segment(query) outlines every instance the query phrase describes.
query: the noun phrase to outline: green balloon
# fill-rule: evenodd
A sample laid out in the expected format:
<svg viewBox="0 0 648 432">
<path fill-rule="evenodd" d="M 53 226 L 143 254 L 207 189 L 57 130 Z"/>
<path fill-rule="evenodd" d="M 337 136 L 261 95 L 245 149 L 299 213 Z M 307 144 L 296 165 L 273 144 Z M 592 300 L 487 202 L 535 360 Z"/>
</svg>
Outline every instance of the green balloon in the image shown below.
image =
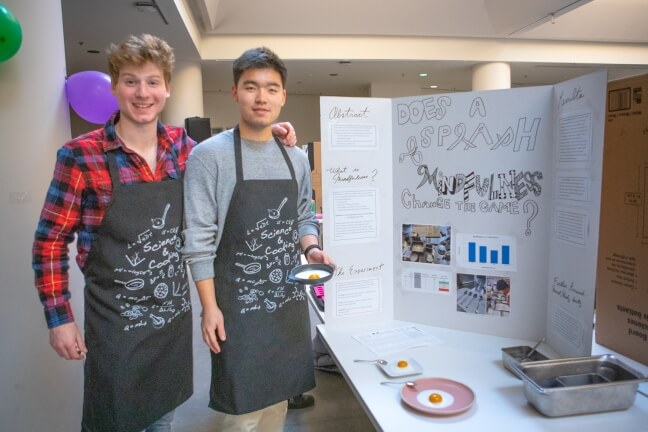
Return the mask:
<svg viewBox="0 0 648 432">
<path fill-rule="evenodd" d="M 11 11 L 6 8 L 7 7 L 0 3 L 0 62 L 7 60 L 17 53 L 21 45 L 22 39 L 22 32 L 20 24 Z"/>
</svg>

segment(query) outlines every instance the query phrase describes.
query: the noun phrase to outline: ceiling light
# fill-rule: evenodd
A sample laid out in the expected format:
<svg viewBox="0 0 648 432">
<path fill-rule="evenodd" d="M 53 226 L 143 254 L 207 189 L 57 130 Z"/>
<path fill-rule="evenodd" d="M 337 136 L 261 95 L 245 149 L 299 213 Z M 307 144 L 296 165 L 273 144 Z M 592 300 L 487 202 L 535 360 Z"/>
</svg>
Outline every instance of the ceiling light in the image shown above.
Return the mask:
<svg viewBox="0 0 648 432">
<path fill-rule="evenodd" d="M 133 3 L 134 7 L 140 12 L 144 12 L 151 13 L 157 12 L 166 25 L 169 25 L 169 23 L 156 1 L 157 0 L 145 0 L 143 1 L 137 1 Z"/>
<path fill-rule="evenodd" d="M 430 85 L 429 88 L 434 89 L 438 88 L 438 85 Z"/>
<path fill-rule="evenodd" d="M 419 77 L 427 77 L 428 75 L 428 73 L 419 73 Z"/>
<path fill-rule="evenodd" d="M 136 10 L 140 12 L 153 13 L 157 12 L 157 9 L 153 3 L 149 1 L 136 1 L 138 2 L 134 2 L 134 7 L 135 5 Z"/>
</svg>

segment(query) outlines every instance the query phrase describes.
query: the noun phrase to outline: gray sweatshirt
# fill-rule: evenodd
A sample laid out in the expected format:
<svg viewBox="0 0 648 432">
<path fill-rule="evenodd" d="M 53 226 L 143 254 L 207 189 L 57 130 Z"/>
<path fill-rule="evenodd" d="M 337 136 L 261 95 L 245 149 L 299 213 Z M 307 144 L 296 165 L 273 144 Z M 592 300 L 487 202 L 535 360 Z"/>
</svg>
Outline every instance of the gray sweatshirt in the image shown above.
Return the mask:
<svg viewBox="0 0 648 432">
<path fill-rule="evenodd" d="M 228 130 L 206 140 L 193 149 L 187 161 L 184 182 L 184 198 L 185 228 L 182 234 L 184 239 L 183 255 L 190 268 L 193 279 L 197 281 L 215 277 L 214 270 L 214 261 L 223 231 L 227 227 L 222 227 L 225 220 L 236 182 L 236 175 L 233 130 Z M 254 179 L 290 179 L 290 172 L 279 149 L 274 140 L 266 142 L 250 141 L 242 139 L 243 178 L 247 180 Z M 309 162 L 306 153 L 298 147 L 285 148 L 293 165 L 298 186 L 298 227 L 300 239 L 307 235 L 319 235 L 319 226 L 311 209 L 312 192 Z"/>
</svg>

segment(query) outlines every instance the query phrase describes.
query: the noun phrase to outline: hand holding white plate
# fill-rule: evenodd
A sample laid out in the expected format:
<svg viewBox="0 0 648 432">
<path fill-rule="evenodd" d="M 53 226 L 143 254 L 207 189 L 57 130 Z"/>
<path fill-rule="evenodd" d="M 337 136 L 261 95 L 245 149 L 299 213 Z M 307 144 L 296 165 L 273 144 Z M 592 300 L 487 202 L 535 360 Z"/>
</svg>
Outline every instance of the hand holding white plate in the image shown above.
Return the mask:
<svg viewBox="0 0 648 432">
<path fill-rule="evenodd" d="M 295 267 L 291 270 L 289 277 L 292 281 L 307 285 L 319 285 L 331 279 L 334 271 L 333 267 L 326 264 L 306 264 Z"/>
</svg>

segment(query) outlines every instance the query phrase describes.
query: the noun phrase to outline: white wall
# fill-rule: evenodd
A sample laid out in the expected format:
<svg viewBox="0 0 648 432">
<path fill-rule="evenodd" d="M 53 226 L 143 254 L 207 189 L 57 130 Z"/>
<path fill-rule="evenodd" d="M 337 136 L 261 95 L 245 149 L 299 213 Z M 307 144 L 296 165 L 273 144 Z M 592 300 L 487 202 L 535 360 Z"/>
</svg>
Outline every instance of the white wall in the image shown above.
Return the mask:
<svg viewBox="0 0 648 432">
<path fill-rule="evenodd" d="M 370 86 L 370 97 L 388 98 L 416 96 L 430 92 L 423 93 L 421 86 L 422 85 L 397 83 L 384 83 L 372 82 Z"/>
<path fill-rule="evenodd" d="M 56 151 L 70 136 L 69 112 L 64 94 L 65 62 L 60 1 L 4 0 L 3 4 L 13 13 L 21 24 L 23 35 L 22 46 L 15 56 L 0 64 L 0 142 L 3 146 L 0 161 L 0 207 L 1 211 L 0 236 L 2 243 L 0 251 L 0 292 L 2 296 L 0 309 L 0 431 L 15 432 L 30 431 L 68 432 L 80 429 L 82 382 L 82 363 L 67 362 L 59 358 L 49 346 L 47 329 L 33 280 L 31 265 L 31 248 L 36 224 L 53 169 Z M 74 272 L 73 279 L 77 316 L 83 315 L 80 309 L 82 286 L 79 272 Z"/>
<path fill-rule="evenodd" d="M 289 94 L 284 107 L 281 112 L 280 121 L 289 121 L 296 129 L 299 144 L 301 145 L 309 142 L 320 141 L 320 129 L 319 96 L 309 95 L 297 95 Z M 238 121 L 239 117 L 238 105 L 231 99 L 231 93 L 205 92 L 203 96 L 204 106 L 204 115 L 210 118 L 212 128 L 218 127 L 229 128 L 235 126 Z"/>
</svg>

